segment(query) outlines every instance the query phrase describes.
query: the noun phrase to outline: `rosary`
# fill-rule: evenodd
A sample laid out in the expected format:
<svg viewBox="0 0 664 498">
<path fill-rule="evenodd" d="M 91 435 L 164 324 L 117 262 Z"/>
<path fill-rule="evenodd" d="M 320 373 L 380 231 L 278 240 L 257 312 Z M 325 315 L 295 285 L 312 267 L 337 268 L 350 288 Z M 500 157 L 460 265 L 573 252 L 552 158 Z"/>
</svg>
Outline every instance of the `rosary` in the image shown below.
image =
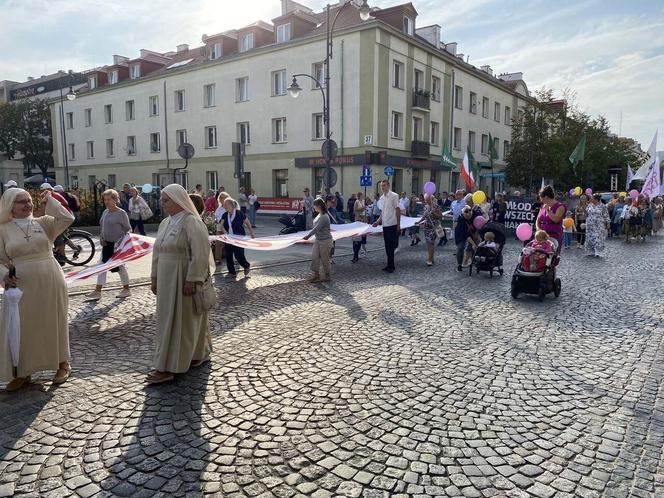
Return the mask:
<svg viewBox="0 0 664 498">
<path fill-rule="evenodd" d="M 24 239 L 28 242 L 29 242 L 31 238 L 30 231 L 32 225 L 32 221 L 30 221 L 27 226 L 27 228 L 25 231 L 18 223 L 14 222 L 19 229 L 24 235 Z"/>
</svg>

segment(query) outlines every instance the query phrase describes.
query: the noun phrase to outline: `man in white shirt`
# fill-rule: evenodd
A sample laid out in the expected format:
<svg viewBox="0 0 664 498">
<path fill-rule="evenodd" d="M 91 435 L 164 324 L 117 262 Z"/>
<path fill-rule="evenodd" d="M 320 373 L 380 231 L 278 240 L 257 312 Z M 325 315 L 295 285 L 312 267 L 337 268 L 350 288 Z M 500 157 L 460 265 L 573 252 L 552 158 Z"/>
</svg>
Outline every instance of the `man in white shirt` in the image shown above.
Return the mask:
<svg viewBox="0 0 664 498">
<path fill-rule="evenodd" d="M 395 250 L 398 244 L 398 235 L 400 228 L 400 221 L 401 213 L 399 205 L 399 195 L 390 190 L 390 184 L 388 180 L 381 181 L 381 189 L 383 193 L 380 199 L 381 213 L 377 221 L 372 225 L 375 227 L 382 224 L 385 249 L 387 256 L 387 266 L 382 270 L 391 274 L 395 269 L 394 258 Z"/>
</svg>

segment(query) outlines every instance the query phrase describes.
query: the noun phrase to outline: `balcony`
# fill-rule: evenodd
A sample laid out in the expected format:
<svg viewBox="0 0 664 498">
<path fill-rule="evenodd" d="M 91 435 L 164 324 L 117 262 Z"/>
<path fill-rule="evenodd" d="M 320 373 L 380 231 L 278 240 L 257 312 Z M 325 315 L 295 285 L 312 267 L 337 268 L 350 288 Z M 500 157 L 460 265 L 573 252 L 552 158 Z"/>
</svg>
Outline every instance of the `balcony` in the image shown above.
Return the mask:
<svg viewBox="0 0 664 498">
<path fill-rule="evenodd" d="M 413 140 L 411 143 L 411 153 L 413 157 L 430 157 L 430 143 L 427 141 Z"/>
<path fill-rule="evenodd" d="M 415 109 L 427 112 L 430 110 L 430 92 L 420 89 L 414 89 L 412 97 L 412 107 Z"/>
</svg>

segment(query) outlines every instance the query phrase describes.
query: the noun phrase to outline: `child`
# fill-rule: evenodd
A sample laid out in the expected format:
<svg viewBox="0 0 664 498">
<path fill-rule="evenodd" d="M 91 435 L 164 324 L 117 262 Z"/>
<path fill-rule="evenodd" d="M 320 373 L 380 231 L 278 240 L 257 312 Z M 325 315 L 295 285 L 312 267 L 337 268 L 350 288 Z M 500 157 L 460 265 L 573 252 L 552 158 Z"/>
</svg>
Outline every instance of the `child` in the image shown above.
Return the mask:
<svg viewBox="0 0 664 498">
<path fill-rule="evenodd" d="M 553 244 L 549 239 L 549 235 L 544 230 L 538 230 L 535 234 L 535 239 L 525 247 L 522 253 L 522 265 L 525 270 L 533 272 L 543 271 L 546 265 L 547 257 L 552 254 L 554 248 Z"/>
<path fill-rule="evenodd" d="M 574 219 L 571 211 L 568 211 L 566 217 L 563 221 L 564 248 L 568 250 L 571 246 L 573 235 L 576 230 Z"/>
<path fill-rule="evenodd" d="M 492 232 L 486 232 L 484 236 L 484 240 L 479 244 L 479 247 L 485 247 L 490 248 L 497 251 L 498 247 L 495 241 L 495 234 Z"/>
</svg>

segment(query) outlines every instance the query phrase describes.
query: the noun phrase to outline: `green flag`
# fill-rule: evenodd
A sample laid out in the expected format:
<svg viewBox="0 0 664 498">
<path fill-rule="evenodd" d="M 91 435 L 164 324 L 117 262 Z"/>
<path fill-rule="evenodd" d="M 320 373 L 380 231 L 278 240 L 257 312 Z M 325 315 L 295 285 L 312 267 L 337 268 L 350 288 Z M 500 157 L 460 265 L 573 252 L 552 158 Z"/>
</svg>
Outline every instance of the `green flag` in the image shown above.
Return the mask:
<svg viewBox="0 0 664 498">
<path fill-rule="evenodd" d="M 585 149 L 586 143 L 586 135 L 584 134 L 581 138 L 577 145 L 569 157 L 569 160 L 572 165 L 573 170 L 576 175 L 576 167 L 579 162 L 584 160 Z"/>
<path fill-rule="evenodd" d="M 488 142 L 489 161 L 491 165 L 493 165 L 493 161 L 498 158 L 498 154 L 495 147 L 494 140 L 491 134 L 489 132 L 489 139 L 488 137 L 489 143 Z"/>
<path fill-rule="evenodd" d="M 471 171 L 473 171 L 476 176 L 477 179 L 479 179 L 479 172 L 481 168 L 480 162 L 476 162 L 472 153 L 469 148 L 468 146 L 467 148 L 468 157 L 469 163 L 469 167 Z"/>
<path fill-rule="evenodd" d="M 449 150 L 449 147 L 446 145 L 443 150 L 441 157 L 441 167 L 451 170 L 455 170 L 457 166 L 457 163 Z"/>
</svg>

